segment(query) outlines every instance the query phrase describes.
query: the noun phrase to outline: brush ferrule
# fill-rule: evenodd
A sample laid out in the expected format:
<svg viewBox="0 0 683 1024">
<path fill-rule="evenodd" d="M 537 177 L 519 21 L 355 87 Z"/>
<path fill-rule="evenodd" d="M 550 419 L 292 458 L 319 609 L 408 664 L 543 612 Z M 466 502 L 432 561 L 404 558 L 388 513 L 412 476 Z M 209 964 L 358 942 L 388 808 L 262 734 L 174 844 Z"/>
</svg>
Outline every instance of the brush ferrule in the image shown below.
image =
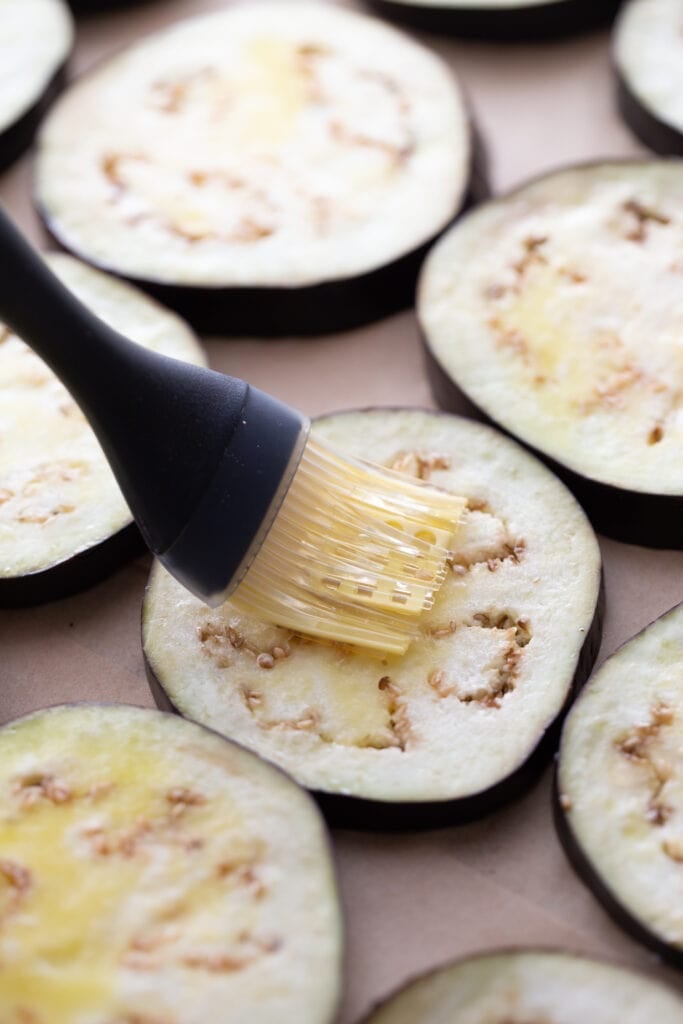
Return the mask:
<svg viewBox="0 0 683 1024">
<path fill-rule="evenodd" d="M 303 454 L 310 427 L 308 420 L 299 413 L 256 388 L 248 387 L 242 410 L 227 441 L 213 477 L 184 528 L 174 542 L 158 557 L 168 570 L 199 598 L 212 606 L 221 604 L 236 587 L 248 569 L 276 517 Z"/>
</svg>

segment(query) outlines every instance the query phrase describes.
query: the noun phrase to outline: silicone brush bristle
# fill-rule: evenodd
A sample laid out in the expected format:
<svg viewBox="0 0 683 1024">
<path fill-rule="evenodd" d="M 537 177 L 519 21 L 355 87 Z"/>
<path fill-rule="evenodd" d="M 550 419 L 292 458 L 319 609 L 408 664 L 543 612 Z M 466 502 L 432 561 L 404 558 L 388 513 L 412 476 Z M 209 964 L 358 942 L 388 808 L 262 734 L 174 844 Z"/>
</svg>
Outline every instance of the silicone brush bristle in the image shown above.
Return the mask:
<svg viewBox="0 0 683 1024">
<path fill-rule="evenodd" d="M 418 632 L 419 616 L 433 605 L 434 597 L 446 577 L 448 552 L 465 507 L 464 499 L 385 469 L 343 457 L 309 438 L 293 479 L 275 519 L 251 565 L 230 599 L 240 610 L 298 633 L 402 655 Z"/>
</svg>

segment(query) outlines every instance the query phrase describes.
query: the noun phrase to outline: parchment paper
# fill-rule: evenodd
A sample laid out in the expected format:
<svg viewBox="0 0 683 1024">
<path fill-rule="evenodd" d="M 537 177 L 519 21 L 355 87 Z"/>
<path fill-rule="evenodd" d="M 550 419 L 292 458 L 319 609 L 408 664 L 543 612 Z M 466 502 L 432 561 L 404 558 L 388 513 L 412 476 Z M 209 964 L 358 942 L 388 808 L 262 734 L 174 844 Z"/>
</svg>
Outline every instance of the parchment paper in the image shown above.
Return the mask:
<svg viewBox="0 0 683 1024">
<path fill-rule="evenodd" d="M 572 873 L 555 839 L 550 816 L 550 769 L 527 797 L 484 822 L 458 829 L 398 836 L 335 832 L 334 845 L 346 911 L 348 944 L 345 998 L 339 1024 L 355 1022 L 371 1003 L 415 973 L 457 956 L 492 947 L 534 945 L 569 948 L 645 968 L 668 979 L 683 992 L 683 980 L 618 930 Z M 643 152 L 615 113 L 607 33 L 598 33 L 569 41 L 523 46 L 486 45 L 421 37 L 457 68 L 488 148 L 495 191 L 506 189 L 532 175 L 564 163 Z M 145 556 L 81 596 L 30 610 L 0 612 L 0 721 L 57 702 L 87 699 L 152 704 L 143 671 L 139 633 L 140 606 L 150 560 Z M 348 334 L 303 341 L 206 340 L 212 366 L 245 378 L 312 415 L 344 408 L 372 405 L 432 406 L 412 312 Z M 683 553 L 656 552 L 604 540 L 602 544 L 607 585 L 607 613 L 600 660 L 654 618 L 683 598 Z M 156 0 L 124 11 L 80 20 L 72 76 L 139 36 L 183 16 L 226 5 L 215 0 Z M 0 177 L 0 198 L 33 238 L 45 244 L 31 205 L 31 162 L 28 156 Z"/>
</svg>

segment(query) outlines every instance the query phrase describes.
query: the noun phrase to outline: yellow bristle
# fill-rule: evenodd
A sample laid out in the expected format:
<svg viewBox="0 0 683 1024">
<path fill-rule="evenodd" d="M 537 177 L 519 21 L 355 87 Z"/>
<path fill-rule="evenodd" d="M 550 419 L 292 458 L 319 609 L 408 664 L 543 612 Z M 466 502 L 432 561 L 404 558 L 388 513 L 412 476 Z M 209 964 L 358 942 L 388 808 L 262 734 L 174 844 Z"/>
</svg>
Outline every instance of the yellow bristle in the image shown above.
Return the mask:
<svg viewBox="0 0 683 1024">
<path fill-rule="evenodd" d="M 300 633 L 395 654 L 403 654 L 418 631 L 419 616 L 432 605 L 436 593 L 446 576 L 446 558 L 465 506 L 466 500 L 383 468 L 347 459 L 309 439 L 293 480 L 273 524 L 248 571 L 230 599 L 242 611 Z"/>
</svg>

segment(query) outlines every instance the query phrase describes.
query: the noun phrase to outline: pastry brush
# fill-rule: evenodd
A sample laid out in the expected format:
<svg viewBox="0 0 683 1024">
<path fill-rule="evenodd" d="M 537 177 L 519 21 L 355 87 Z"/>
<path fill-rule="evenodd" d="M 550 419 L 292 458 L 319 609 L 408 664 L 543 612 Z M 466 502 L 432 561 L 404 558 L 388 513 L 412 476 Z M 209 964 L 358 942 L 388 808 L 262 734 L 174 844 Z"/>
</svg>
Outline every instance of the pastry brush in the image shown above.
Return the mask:
<svg viewBox="0 0 683 1024">
<path fill-rule="evenodd" d="M 0 249 L 4 258 L 0 282 L 0 319 L 40 355 L 70 391 L 98 438 L 146 544 L 172 574 L 205 603 L 215 606 L 230 598 L 237 608 L 295 632 L 395 653 L 404 653 L 416 632 L 420 614 L 430 606 L 447 570 L 448 549 L 464 508 L 463 499 L 371 464 L 344 457 L 309 437 L 309 422 L 302 414 L 239 379 L 152 352 L 115 332 L 69 292 L 0 210 Z"/>
</svg>

